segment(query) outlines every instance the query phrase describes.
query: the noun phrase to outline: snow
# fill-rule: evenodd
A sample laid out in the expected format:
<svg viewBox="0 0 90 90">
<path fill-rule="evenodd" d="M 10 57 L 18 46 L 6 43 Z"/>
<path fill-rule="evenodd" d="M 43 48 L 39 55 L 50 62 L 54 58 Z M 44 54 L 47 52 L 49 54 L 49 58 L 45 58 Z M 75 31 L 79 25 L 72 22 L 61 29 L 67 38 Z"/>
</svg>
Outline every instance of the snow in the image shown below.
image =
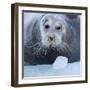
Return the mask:
<svg viewBox="0 0 90 90">
<path fill-rule="evenodd" d="M 24 68 L 24 77 L 32 77 L 45 76 L 54 76 L 67 75 L 71 75 L 69 76 L 73 75 L 77 75 L 75 76 L 80 75 L 80 62 L 75 62 L 73 63 L 68 63 L 66 67 L 65 68 L 61 68 L 55 69 L 53 68 L 53 64 L 47 65 L 35 65 L 29 66 L 31 65 L 25 65 Z"/>
<path fill-rule="evenodd" d="M 58 69 L 65 68 L 67 66 L 68 62 L 68 58 L 63 56 L 58 56 L 55 61 L 53 65 L 53 69 Z"/>
</svg>

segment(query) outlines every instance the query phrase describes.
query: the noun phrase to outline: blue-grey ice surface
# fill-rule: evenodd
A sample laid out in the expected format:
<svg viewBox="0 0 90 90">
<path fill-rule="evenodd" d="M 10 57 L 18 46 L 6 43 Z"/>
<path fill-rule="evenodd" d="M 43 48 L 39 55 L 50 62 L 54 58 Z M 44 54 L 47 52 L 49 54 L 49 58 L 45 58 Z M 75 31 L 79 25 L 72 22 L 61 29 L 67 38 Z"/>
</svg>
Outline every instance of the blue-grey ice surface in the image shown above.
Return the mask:
<svg viewBox="0 0 90 90">
<path fill-rule="evenodd" d="M 73 63 L 68 63 L 66 67 L 64 68 L 59 69 L 55 69 L 53 68 L 53 64 L 49 65 L 35 65 L 29 66 L 31 65 L 25 65 L 24 68 L 24 77 L 32 77 L 45 76 L 54 76 L 67 75 L 71 75 L 69 76 L 73 75 L 77 75 L 75 76 L 80 75 L 80 62 L 75 62 Z"/>
</svg>

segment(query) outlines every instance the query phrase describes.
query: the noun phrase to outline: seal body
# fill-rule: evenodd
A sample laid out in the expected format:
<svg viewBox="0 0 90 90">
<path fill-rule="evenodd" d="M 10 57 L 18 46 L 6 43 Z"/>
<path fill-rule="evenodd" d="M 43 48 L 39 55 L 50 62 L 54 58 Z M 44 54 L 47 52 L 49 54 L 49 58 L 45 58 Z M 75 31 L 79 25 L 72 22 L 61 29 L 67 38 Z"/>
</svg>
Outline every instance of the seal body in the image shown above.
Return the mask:
<svg viewBox="0 0 90 90">
<path fill-rule="evenodd" d="M 50 14 L 44 13 L 42 14 L 38 14 L 38 17 L 35 18 L 35 17 L 31 19 L 24 31 L 25 35 L 24 42 L 24 61 L 31 65 L 44 64 L 52 64 L 58 56 L 63 56 L 68 57 L 68 61 L 69 63 L 74 62 L 80 60 L 80 20 L 77 14 L 74 19 L 67 17 L 70 15 L 62 14 Z"/>
</svg>

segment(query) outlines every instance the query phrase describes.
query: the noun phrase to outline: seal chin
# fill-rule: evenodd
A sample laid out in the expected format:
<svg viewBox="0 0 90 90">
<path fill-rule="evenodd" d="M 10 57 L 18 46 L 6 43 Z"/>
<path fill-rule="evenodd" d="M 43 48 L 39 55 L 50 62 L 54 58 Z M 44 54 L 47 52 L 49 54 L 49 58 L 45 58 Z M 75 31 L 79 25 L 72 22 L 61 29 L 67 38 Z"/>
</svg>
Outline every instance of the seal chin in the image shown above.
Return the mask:
<svg viewBox="0 0 90 90">
<path fill-rule="evenodd" d="M 50 43 L 49 48 L 56 48 L 57 46 L 53 44 L 51 44 Z"/>
<path fill-rule="evenodd" d="M 54 48 L 57 47 L 53 44 L 51 43 L 46 47 L 50 48 Z"/>
<path fill-rule="evenodd" d="M 43 43 L 43 47 L 44 46 L 47 48 L 53 48 L 61 46 L 60 45 L 60 43 L 56 43 L 56 41 L 47 41 Z"/>
</svg>

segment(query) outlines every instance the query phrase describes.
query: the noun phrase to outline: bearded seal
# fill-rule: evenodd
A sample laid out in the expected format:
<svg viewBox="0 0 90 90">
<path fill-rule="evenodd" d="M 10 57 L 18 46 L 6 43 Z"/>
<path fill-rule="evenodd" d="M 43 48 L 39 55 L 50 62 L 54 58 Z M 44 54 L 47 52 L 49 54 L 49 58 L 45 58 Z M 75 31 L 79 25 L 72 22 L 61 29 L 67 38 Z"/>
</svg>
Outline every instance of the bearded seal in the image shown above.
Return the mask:
<svg viewBox="0 0 90 90">
<path fill-rule="evenodd" d="M 29 24 L 27 26 L 26 30 L 24 31 L 25 35 L 24 42 L 24 61 L 31 65 L 44 64 L 52 64 L 58 56 L 63 56 L 68 57 L 68 63 L 74 62 L 80 60 L 80 19 L 77 14 L 72 21 L 72 17 L 71 19 L 68 13 L 68 15 L 62 14 L 49 14 L 45 13 L 43 14 L 39 14 L 39 16 L 35 18 L 35 17 L 30 20 Z"/>
</svg>

